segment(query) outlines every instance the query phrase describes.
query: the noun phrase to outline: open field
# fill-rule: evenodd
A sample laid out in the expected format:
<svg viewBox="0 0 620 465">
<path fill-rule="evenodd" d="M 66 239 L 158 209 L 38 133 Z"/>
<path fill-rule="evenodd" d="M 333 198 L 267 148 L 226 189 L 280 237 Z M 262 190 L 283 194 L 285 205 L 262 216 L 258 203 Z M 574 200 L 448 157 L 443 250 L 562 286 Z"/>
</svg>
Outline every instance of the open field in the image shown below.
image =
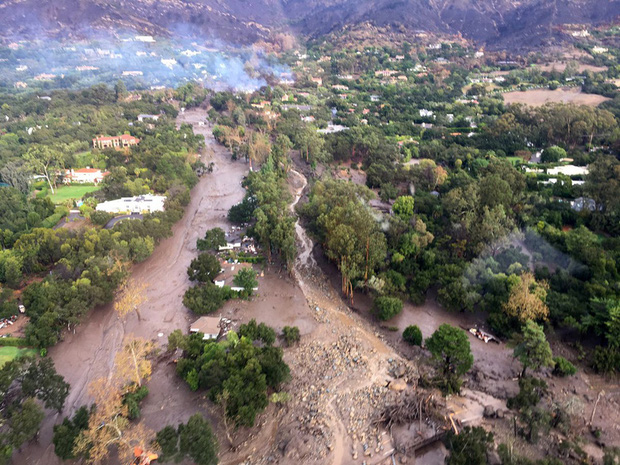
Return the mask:
<svg viewBox="0 0 620 465">
<path fill-rule="evenodd" d="M 0 367 L 4 366 L 4 364 L 12 360 L 21 355 L 36 354 L 36 351 L 33 349 L 22 349 L 15 347 L 8 346 L 4 347 L 0 347 Z"/>
<path fill-rule="evenodd" d="M 87 185 L 73 185 L 69 186 L 61 186 L 56 189 L 55 194 L 50 194 L 49 196 L 53 203 L 62 203 L 66 201 L 66 200 L 81 199 L 85 194 L 99 190 L 99 187 L 95 186 Z"/>
<path fill-rule="evenodd" d="M 596 106 L 609 99 L 600 95 L 582 93 L 580 88 L 561 88 L 556 90 L 542 89 L 537 89 L 525 91 L 516 91 L 503 94 L 504 100 L 506 104 L 511 104 L 518 103 L 530 105 L 536 107 L 541 106 L 547 103 L 572 103 L 592 106 Z"/>
<path fill-rule="evenodd" d="M 558 72 L 563 72 L 567 66 L 567 62 L 554 62 L 544 65 L 536 65 L 540 70 L 546 72 L 550 72 L 554 70 Z M 595 73 L 600 72 L 606 71 L 608 67 L 603 67 L 584 64 L 579 63 L 577 70 L 580 74 L 585 71 L 590 71 Z"/>
</svg>

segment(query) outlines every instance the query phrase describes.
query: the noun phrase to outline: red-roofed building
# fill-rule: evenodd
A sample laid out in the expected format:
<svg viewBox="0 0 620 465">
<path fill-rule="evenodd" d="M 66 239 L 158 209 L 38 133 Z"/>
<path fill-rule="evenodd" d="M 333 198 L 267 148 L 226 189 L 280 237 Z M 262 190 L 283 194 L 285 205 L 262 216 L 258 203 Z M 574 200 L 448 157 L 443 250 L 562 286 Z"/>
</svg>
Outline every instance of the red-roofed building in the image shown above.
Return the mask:
<svg viewBox="0 0 620 465">
<path fill-rule="evenodd" d="M 83 169 L 72 170 L 66 170 L 63 181 L 65 183 L 90 183 L 97 184 L 103 180 L 103 178 L 109 174 L 109 172 L 102 172 L 101 170 L 92 168 L 81 168 Z"/>
<path fill-rule="evenodd" d="M 127 149 L 132 146 L 137 145 L 140 141 L 140 139 L 135 137 L 128 134 L 124 134 L 120 136 L 99 136 L 93 139 L 93 146 L 100 149 L 113 148 L 117 150 Z"/>
</svg>

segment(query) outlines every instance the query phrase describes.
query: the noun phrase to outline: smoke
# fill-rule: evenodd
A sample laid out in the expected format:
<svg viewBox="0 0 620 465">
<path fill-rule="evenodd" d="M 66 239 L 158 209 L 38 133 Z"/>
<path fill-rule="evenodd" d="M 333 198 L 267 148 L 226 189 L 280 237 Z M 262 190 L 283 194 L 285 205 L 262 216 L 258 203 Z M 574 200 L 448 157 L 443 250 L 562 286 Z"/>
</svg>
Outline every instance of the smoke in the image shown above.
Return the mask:
<svg viewBox="0 0 620 465">
<path fill-rule="evenodd" d="M 154 89 L 177 86 L 194 81 L 212 89 L 244 92 L 256 90 L 270 82 L 291 79 L 291 74 L 288 68 L 282 65 L 255 46 L 239 47 L 212 38 L 202 39 L 191 38 L 184 26 L 178 25 L 172 37 L 154 37 L 131 31 L 109 33 L 91 30 L 82 31 L 80 39 L 69 40 L 13 38 L 0 47 L 0 83 L 7 87 L 30 88 L 81 88 L 100 83 L 112 84 L 121 79 L 129 89 Z"/>
<path fill-rule="evenodd" d="M 499 274 L 509 275 L 514 273 L 518 274 L 523 271 L 528 270 L 532 271 L 539 267 L 547 267 L 551 272 L 561 268 L 572 274 L 584 266 L 553 246 L 534 229 L 529 228 L 523 231 L 512 233 L 499 241 L 486 247 L 484 251 L 468 265 L 463 274 L 463 283 L 466 290 L 485 286 Z"/>
</svg>

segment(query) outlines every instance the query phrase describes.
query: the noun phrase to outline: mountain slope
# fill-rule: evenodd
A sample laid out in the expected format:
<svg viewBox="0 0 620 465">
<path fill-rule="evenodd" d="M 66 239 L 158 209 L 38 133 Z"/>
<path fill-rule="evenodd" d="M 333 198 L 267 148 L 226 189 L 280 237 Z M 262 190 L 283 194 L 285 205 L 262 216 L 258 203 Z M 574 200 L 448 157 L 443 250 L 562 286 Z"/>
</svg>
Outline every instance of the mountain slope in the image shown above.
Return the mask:
<svg viewBox="0 0 620 465">
<path fill-rule="evenodd" d="M 218 38 L 237 43 L 251 43 L 269 36 L 271 31 L 291 28 L 296 32 L 313 38 L 337 30 L 345 26 L 369 21 L 379 26 L 393 25 L 414 30 L 458 34 L 494 48 L 522 46 L 532 48 L 558 40 L 562 36 L 555 26 L 572 23 L 589 24 L 617 20 L 620 15 L 620 0 L 48 0 L 3 0 L 0 5 L 0 36 L 32 36 L 42 32 L 60 35 L 88 33 L 92 28 L 105 29 L 133 28 L 155 34 L 176 34 Z"/>
</svg>

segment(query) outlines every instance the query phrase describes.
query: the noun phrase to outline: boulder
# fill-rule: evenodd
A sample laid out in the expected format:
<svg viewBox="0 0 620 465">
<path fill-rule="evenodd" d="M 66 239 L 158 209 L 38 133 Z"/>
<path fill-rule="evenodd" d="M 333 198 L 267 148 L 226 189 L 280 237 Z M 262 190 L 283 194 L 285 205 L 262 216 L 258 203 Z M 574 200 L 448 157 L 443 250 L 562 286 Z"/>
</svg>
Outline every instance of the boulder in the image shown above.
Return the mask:
<svg viewBox="0 0 620 465">
<path fill-rule="evenodd" d="M 388 388 L 393 391 L 399 392 L 404 390 L 407 388 L 407 384 L 404 380 L 400 379 L 396 379 L 389 382 Z"/>
<path fill-rule="evenodd" d="M 494 418 L 495 416 L 495 409 L 494 407 L 490 405 L 486 405 L 484 408 L 483 416 L 486 418 Z"/>
</svg>

